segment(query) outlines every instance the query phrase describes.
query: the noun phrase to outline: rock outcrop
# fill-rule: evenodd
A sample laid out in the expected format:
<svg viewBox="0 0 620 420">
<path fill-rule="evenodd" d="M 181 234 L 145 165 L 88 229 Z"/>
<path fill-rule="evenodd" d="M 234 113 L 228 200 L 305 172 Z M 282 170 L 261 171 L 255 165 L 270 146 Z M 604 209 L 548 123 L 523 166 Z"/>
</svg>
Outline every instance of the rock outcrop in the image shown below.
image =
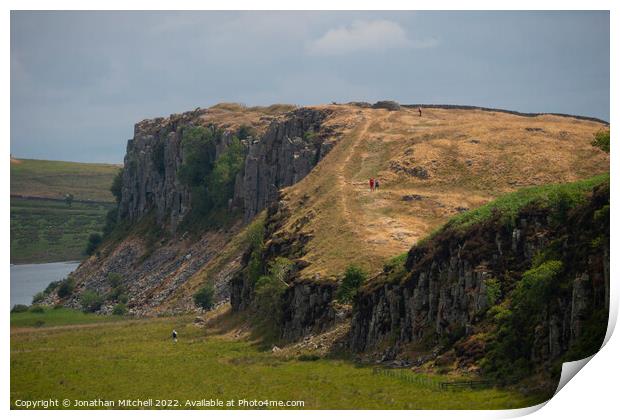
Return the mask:
<svg viewBox="0 0 620 420">
<path fill-rule="evenodd" d="M 590 319 L 599 311 L 606 312 L 608 307 L 609 267 L 609 226 L 604 215 L 609 209 L 609 184 L 596 188 L 587 203 L 572 210 L 564 224 L 560 227 L 555 220 L 560 210 L 529 205 L 515 217 L 516 224 L 502 220 L 498 212 L 489 220 L 474 225 L 463 231 L 444 229 L 425 243 L 409 250 L 403 274 L 393 275 L 386 271 L 363 289 L 356 299 L 350 338 L 351 348 L 359 353 L 411 345 L 433 346 L 443 339 L 458 339 L 473 335 L 480 327 L 490 306 L 501 302 L 519 283 L 524 272 L 530 268 L 534 259 L 553 251 L 554 255 L 563 265 L 561 284 L 542 306 L 539 320 L 535 328 L 534 342 L 529 358 L 534 363 L 547 362 L 567 352 L 574 343 L 583 336 L 583 323 Z M 488 289 L 499 284 L 501 288 L 493 295 Z"/>
<path fill-rule="evenodd" d="M 284 187 L 293 185 L 307 175 L 312 169 L 331 149 L 333 144 L 327 141 L 326 133 L 322 131 L 321 124 L 328 115 L 327 111 L 309 108 L 302 108 L 287 115 L 283 121 L 272 123 L 263 137 L 250 145 L 246 161 L 241 185 L 236 189 L 242 198 L 244 210 L 244 218 L 247 223 L 259 212 L 277 199 L 279 190 Z"/>
</svg>

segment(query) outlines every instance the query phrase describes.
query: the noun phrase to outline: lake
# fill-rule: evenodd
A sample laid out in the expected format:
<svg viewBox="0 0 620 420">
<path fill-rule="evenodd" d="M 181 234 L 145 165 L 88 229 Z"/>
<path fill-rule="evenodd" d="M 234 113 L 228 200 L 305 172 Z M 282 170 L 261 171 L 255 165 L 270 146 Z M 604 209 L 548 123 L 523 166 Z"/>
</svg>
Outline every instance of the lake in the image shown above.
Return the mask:
<svg viewBox="0 0 620 420">
<path fill-rule="evenodd" d="M 67 262 L 59 262 L 39 264 L 21 264 L 15 265 L 11 264 L 10 281 L 10 302 L 11 308 L 17 304 L 23 304 L 30 305 L 32 301 L 32 297 L 37 293 L 44 290 L 52 281 L 60 280 L 64 278 L 78 267 L 79 261 L 69 261 Z"/>
</svg>

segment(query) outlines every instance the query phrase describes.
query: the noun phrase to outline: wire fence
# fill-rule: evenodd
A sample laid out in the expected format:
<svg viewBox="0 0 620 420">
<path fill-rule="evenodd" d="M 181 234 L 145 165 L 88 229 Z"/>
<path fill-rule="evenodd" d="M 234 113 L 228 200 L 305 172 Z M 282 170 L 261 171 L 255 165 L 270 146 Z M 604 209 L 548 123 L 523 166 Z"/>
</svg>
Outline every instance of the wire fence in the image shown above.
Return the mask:
<svg viewBox="0 0 620 420">
<path fill-rule="evenodd" d="M 452 390 L 452 391 L 468 389 L 482 389 L 492 387 L 495 385 L 492 381 L 483 380 L 473 381 L 475 380 L 461 381 L 447 381 L 420 374 L 416 374 L 408 370 L 398 369 L 384 369 L 375 367 L 373 370 L 374 375 L 384 376 L 394 378 L 404 382 L 422 386 L 433 389 L 444 390 Z"/>
</svg>

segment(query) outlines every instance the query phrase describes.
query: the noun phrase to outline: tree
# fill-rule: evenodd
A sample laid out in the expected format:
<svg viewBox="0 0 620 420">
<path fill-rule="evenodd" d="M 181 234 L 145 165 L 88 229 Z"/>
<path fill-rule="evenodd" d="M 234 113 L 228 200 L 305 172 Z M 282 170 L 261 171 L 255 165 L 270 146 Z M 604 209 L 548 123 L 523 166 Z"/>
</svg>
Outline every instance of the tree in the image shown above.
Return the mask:
<svg viewBox="0 0 620 420">
<path fill-rule="evenodd" d="M 203 287 L 193 296 L 195 304 L 205 310 L 209 310 L 213 307 L 214 301 L 214 291 L 213 287 L 209 285 Z"/>
<path fill-rule="evenodd" d="M 121 202 L 122 194 L 122 180 L 123 176 L 124 168 L 120 168 L 114 178 L 111 186 L 110 189 L 111 192 L 115 198 L 117 203 Z"/>
<path fill-rule="evenodd" d="M 336 293 L 336 299 L 342 303 L 351 303 L 356 295 L 358 290 L 366 279 L 366 274 L 359 266 L 353 265 L 349 265 L 345 271 L 343 279 Z"/>
<path fill-rule="evenodd" d="M 69 296 L 74 293 L 73 292 L 75 288 L 75 280 L 71 277 L 67 277 L 67 278 L 63 280 L 59 287 L 57 291 L 57 294 L 59 298 L 64 298 Z"/>
<path fill-rule="evenodd" d="M 86 249 L 86 254 L 88 255 L 92 255 L 98 246 L 101 244 L 102 240 L 102 236 L 98 233 L 91 233 L 88 239 L 88 243 Z"/>
</svg>

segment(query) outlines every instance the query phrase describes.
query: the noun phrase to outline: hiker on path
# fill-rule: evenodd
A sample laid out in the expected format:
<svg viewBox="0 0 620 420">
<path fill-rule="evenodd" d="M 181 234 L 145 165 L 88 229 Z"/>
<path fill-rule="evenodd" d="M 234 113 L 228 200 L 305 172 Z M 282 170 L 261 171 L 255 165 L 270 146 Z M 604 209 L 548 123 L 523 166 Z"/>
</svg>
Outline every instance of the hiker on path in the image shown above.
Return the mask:
<svg viewBox="0 0 620 420">
<path fill-rule="evenodd" d="M 173 329 L 172 334 L 172 338 L 174 343 L 177 343 L 177 339 L 178 335 L 176 331 L 176 330 Z"/>
<path fill-rule="evenodd" d="M 370 190 L 371 192 L 374 191 L 374 178 L 370 178 L 369 180 Z"/>
<path fill-rule="evenodd" d="M 419 116 L 421 117 L 422 116 L 422 112 L 421 107 L 418 107 Z"/>
<path fill-rule="evenodd" d="M 380 184 L 379 186 L 379 181 L 380 180 L 376 179 L 374 181 L 374 186 L 375 190 L 379 188 Z"/>
</svg>

